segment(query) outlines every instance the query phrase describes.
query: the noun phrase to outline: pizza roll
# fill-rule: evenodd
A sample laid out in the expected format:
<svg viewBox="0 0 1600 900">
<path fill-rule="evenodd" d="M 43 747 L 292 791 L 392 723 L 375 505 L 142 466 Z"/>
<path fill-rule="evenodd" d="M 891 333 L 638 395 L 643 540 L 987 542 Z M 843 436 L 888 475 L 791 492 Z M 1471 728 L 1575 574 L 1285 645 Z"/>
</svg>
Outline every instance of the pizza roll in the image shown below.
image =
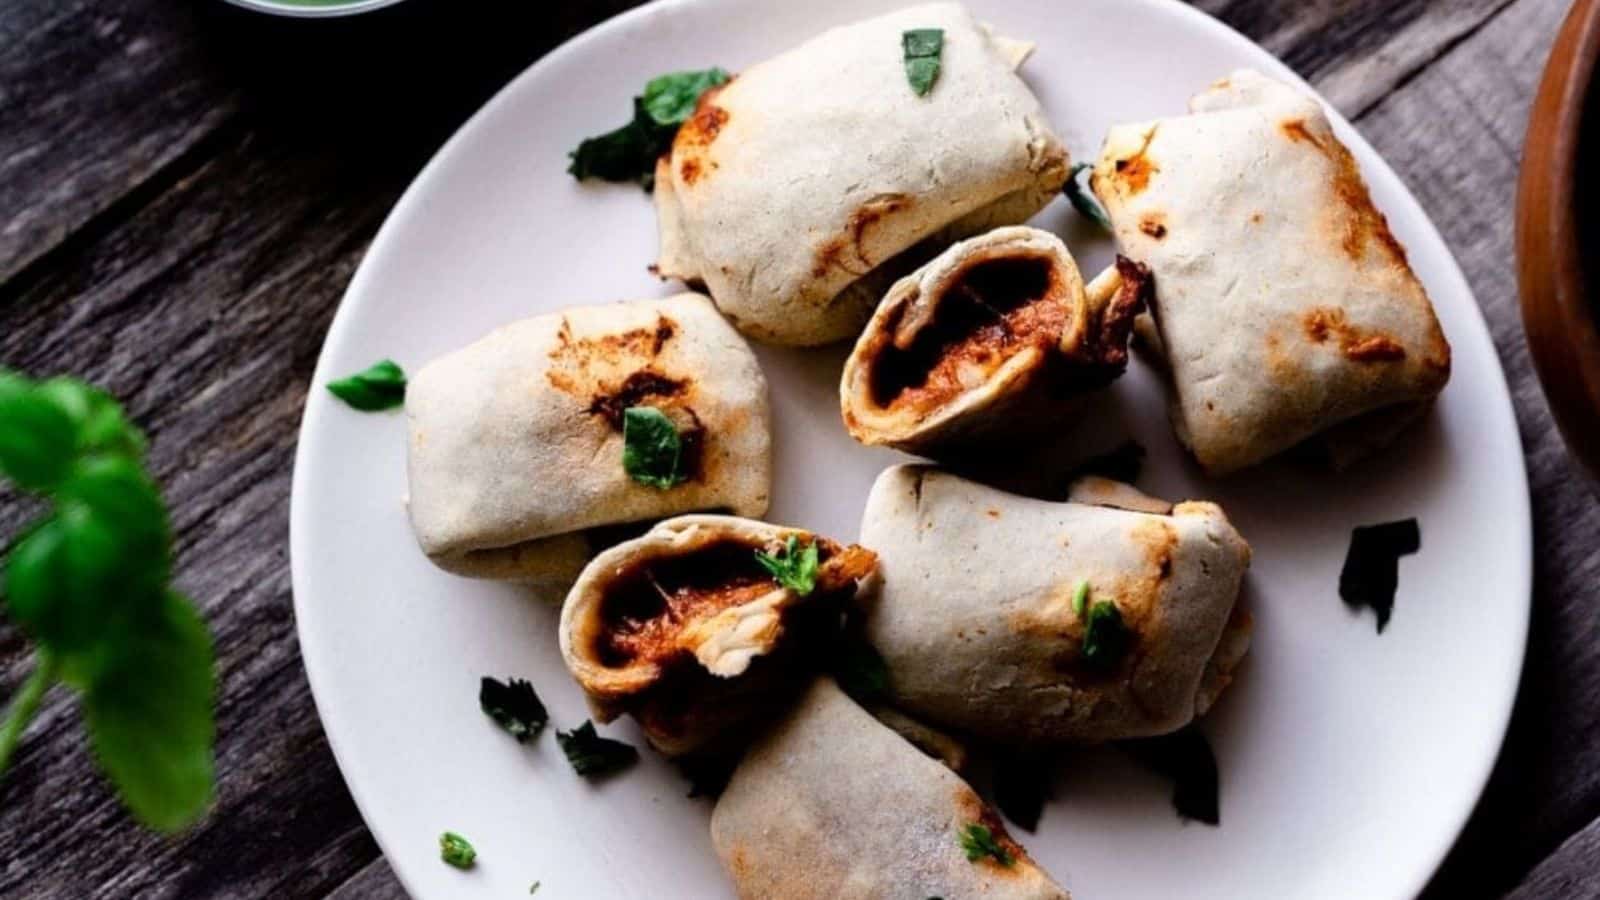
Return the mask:
<svg viewBox="0 0 1600 900">
<path fill-rule="evenodd" d="M 1215 504 L 1179 502 L 1166 515 L 1074 502 L 1051 502 L 1009 494 L 926 466 L 897 466 L 884 471 L 872 488 L 863 517 L 862 538 L 879 552 L 881 589 L 864 603 L 863 632 L 886 660 L 891 701 L 914 717 L 1001 744 L 1024 746 L 1107 741 L 1164 734 L 1180 728 L 1211 706 L 1247 649 L 1250 620 L 1237 601 L 1250 549 Z M 1151 499 L 1133 492 L 1115 498 L 1096 490 L 1097 502 L 1153 506 Z"/>
<path fill-rule="evenodd" d="M 1002 227 L 954 245 L 924 266 L 896 283 L 879 305 L 846 362 L 840 386 L 842 416 L 855 440 L 932 456 L 993 441 L 1058 430 L 1085 394 L 1109 383 L 1125 370 L 1132 320 L 1143 307 L 1149 281 L 1139 266 L 1125 260 L 1086 287 L 1073 258 L 1059 238 L 1029 226 Z"/>
<path fill-rule="evenodd" d="M 584 570 L 568 595 L 561 612 L 559 638 L 564 661 L 586 696 L 597 720 L 606 723 L 625 713 L 633 715 L 653 746 L 670 757 L 717 747 L 720 737 L 781 707 L 781 699 L 801 688 L 831 647 L 845 604 L 855 596 L 858 582 L 875 572 L 875 555 L 859 546 L 845 547 L 805 531 L 729 516 L 691 515 L 663 521 L 643 536 L 600 553 Z M 773 563 L 795 570 L 787 583 L 772 570 Z"/>
<path fill-rule="evenodd" d="M 855 337 L 888 283 L 953 239 L 1029 218 L 1053 198 L 1065 181 L 1069 158 L 1035 97 L 1014 71 L 1032 47 L 994 36 L 958 3 L 921 5 L 825 32 L 789 51 L 746 69 L 725 84 L 706 92 L 656 169 L 655 197 L 660 233 L 659 274 L 703 286 L 742 333 L 766 342 L 814 346 Z M 929 93 L 920 97 L 908 82 L 902 40 L 907 29 L 943 29 L 939 73 Z"/>
<path fill-rule="evenodd" d="M 1172 386 L 1171 417 L 1176 433 L 1208 474 L 1226 474 L 1313 438 L 1326 438 L 1341 463 L 1387 439 L 1429 405 L 1448 380 L 1451 353 L 1428 298 L 1382 213 L 1375 208 L 1356 162 L 1335 134 L 1319 101 L 1252 71 L 1239 71 L 1192 99 L 1189 115 L 1113 127 L 1091 178 L 1093 188 L 1108 212 L 1122 253 L 1148 267 L 1155 279 L 1151 313 Z"/>
<path fill-rule="evenodd" d="M 568 585 L 599 546 L 613 542 L 607 527 L 700 510 L 723 509 L 754 517 L 766 512 L 770 488 L 770 425 L 766 381 L 749 347 L 702 295 L 682 294 L 674 297 L 574 308 L 512 323 L 469 346 L 429 363 L 414 375 L 407 389 L 409 514 L 419 545 L 434 563 L 457 574 Z M 673 477 L 651 484 L 636 480 L 624 465 L 624 431 L 628 408 L 651 407 L 666 416 L 679 441 Z"/>
<path fill-rule="evenodd" d="M 740 897 L 751 900 L 872 900 L 889 897 L 988 898 L 998 900 L 1070 900 L 1068 896 L 1007 833 L 999 819 L 957 774 L 924 754 L 863 710 L 830 681 L 822 678 L 812 685 L 794 709 L 745 756 L 717 803 L 711 821 L 712 842 Z M 969 857 L 973 827 L 982 828 L 994 851 Z"/>
</svg>

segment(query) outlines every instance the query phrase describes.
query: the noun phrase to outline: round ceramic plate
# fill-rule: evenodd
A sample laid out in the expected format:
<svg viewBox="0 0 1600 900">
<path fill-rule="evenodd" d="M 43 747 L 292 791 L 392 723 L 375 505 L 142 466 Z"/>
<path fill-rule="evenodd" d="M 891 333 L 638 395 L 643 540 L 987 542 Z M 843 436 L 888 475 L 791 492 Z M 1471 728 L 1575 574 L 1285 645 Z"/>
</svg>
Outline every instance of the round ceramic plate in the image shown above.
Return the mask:
<svg viewBox="0 0 1600 900">
<path fill-rule="evenodd" d="M 715 64 L 737 71 L 829 26 L 897 7 L 893 0 L 810 0 L 806 3 L 695 0 L 649 5 L 608 22 L 552 53 L 513 82 L 454 137 L 412 185 L 375 240 L 332 325 L 307 405 L 294 478 L 291 538 L 296 611 L 306 668 L 330 741 L 357 803 L 400 879 L 417 898 L 523 897 L 536 879 L 551 897 L 731 898 L 708 838 L 709 801 L 687 799 L 683 777 L 650 753 L 630 773 L 594 785 L 574 776 L 548 732 L 528 747 L 509 739 L 477 709 L 481 675 L 529 677 L 564 730 L 588 715 L 557 653 L 556 606 L 513 587 L 454 578 L 433 568 L 415 547 L 405 515 L 404 416 L 359 414 L 335 402 L 320 385 L 388 356 L 412 369 L 509 321 L 567 306 L 670 293 L 645 270 L 656 251 L 654 210 L 636 186 L 576 183 L 564 170 L 573 145 L 626 119 L 632 97 L 653 74 Z M 1164 497 L 1217 499 L 1256 549 L 1247 588 L 1258 625 L 1252 654 L 1236 685 L 1206 722 L 1222 776 L 1220 828 L 1180 822 L 1165 784 L 1112 750 L 1079 752 L 1065 762 L 1036 835 L 1019 834 L 1039 862 L 1072 891 L 1088 898 L 1409 897 L 1423 885 L 1466 819 L 1497 754 L 1515 694 L 1529 612 L 1531 549 L 1527 485 L 1507 387 L 1475 299 L 1437 232 L 1395 175 L 1342 119 L 1337 123 L 1432 297 L 1454 351 L 1454 375 L 1431 416 L 1380 457 L 1340 476 L 1300 463 L 1274 463 L 1218 483 L 1201 478 L 1172 440 L 1158 380 L 1137 362 L 1083 426 L 1085 446 L 1101 450 L 1132 436 L 1151 450 L 1142 486 Z M 1018 0 L 972 3 L 1001 32 L 1038 42 L 1023 71 L 1077 158 L 1092 158 L 1109 124 L 1181 113 L 1190 94 L 1238 66 L 1299 80 L 1239 34 L 1174 1 L 1080 0 L 1070 8 Z M 770 519 L 853 539 L 870 482 L 897 455 L 852 444 L 838 420 L 837 380 L 844 349 L 793 351 L 758 347 L 774 397 L 776 474 Z M 1336 585 L 1352 526 L 1416 516 L 1424 549 L 1401 562 L 1398 604 L 1386 633 L 1341 604 Z M 1113 246 L 1059 199 L 1035 220 L 1065 236 L 1087 273 L 1109 262 Z M 446 828 L 468 835 L 481 853 L 476 870 L 461 873 L 440 862 L 436 838 Z M 604 733 L 641 744 L 626 720 Z"/>
</svg>

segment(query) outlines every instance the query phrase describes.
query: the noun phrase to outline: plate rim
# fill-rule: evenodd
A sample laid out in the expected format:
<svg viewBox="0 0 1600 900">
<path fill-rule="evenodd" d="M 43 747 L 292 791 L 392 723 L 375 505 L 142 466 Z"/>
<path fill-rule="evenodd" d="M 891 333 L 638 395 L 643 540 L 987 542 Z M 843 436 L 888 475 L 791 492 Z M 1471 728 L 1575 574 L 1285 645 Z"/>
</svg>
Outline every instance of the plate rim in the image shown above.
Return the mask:
<svg viewBox="0 0 1600 900">
<path fill-rule="evenodd" d="M 572 36 L 507 81 L 453 132 L 415 175 L 380 225 L 341 298 L 319 349 L 296 439 L 290 502 L 290 560 L 292 601 L 301 658 L 320 725 L 347 789 L 367 829 L 401 886 L 412 896 L 421 896 L 368 814 L 371 805 L 349 773 L 345 755 L 325 713 L 328 687 L 305 651 L 308 640 L 302 597 L 309 593 L 309 546 L 304 546 L 310 513 L 308 436 L 316 430 L 331 402 L 315 389 L 330 378 L 331 358 L 350 328 L 354 303 L 372 277 L 373 263 L 424 194 L 423 187 L 460 154 L 476 132 L 529 83 L 570 56 L 583 54 L 592 42 L 640 20 L 728 0 L 653 0 L 612 16 Z M 1431 881 L 1470 819 L 1501 756 L 1520 689 L 1526 657 L 1534 589 L 1532 516 L 1526 457 L 1511 387 L 1484 311 L 1451 246 L 1403 178 L 1339 109 L 1276 55 L 1220 19 L 1179 0 L 1123 0 L 1143 13 L 1183 18 L 1217 38 L 1271 61 L 1265 68 L 1321 102 L 1343 140 L 1357 142 L 1377 167 L 1363 165 L 1365 176 L 1393 181 L 1407 217 L 1421 222 L 1420 232 L 1443 248 L 1445 261 L 1440 273 L 1445 288 L 1472 300 L 1470 313 L 1478 326 L 1473 334 L 1452 336 L 1453 342 L 1475 341 L 1494 361 L 1494 382 L 1500 387 L 1498 404 L 1515 438 L 1523 463 L 1514 468 L 1516 508 L 1508 511 L 1518 522 L 1512 581 L 1524 586 L 1516 626 L 1512 671 L 1494 683 L 1507 685 L 1495 704 L 1494 743 L 1472 780 L 1474 790 L 1449 799 L 1454 808 L 1447 817 L 1453 824 L 1435 840 L 1424 861 L 1417 864 L 1399 896 L 1415 897 Z"/>
</svg>

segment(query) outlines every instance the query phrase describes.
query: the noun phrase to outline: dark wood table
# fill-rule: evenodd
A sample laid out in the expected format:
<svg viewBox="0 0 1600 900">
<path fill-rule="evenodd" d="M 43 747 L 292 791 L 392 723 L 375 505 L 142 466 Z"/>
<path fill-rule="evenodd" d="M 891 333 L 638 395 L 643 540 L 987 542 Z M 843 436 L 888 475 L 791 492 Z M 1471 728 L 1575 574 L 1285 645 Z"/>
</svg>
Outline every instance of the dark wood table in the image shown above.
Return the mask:
<svg viewBox="0 0 1600 900">
<path fill-rule="evenodd" d="M 217 802 L 204 823 L 175 839 L 135 828 L 93 770 L 69 694 L 52 693 L 0 790 L 0 898 L 296 897 L 385 898 L 404 896 L 353 806 L 318 723 L 299 657 L 291 609 L 287 538 L 292 452 L 310 374 L 332 312 L 378 224 L 430 153 L 499 85 L 562 40 L 632 3 L 420 0 L 352 21 L 273 21 L 207 0 L 3 0 L 0 4 L 0 364 L 37 374 L 69 372 L 103 384 L 124 400 L 153 438 L 152 461 L 174 510 L 181 587 L 202 604 L 217 642 L 220 694 Z M 1518 315 L 1512 255 L 1513 194 L 1526 113 L 1565 0 L 1201 0 L 1200 5 L 1263 44 L 1317 84 L 1395 166 L 1444 232 L 1476 291 L 1512 385 L 1533 491 L 1537 561 L 1532 630 L 1518 707 L 1497 769 L 1471 823 L 1427 894 L 1435 898 L 1600 896 L 1600 505 L 1566 455 L 1530 366 Z M 32 662 L 17 630 L 0 623 L 0 693 L 10 694 Z M 14 533 L 26 511 L 0 495 L 0 534 Z M 1460 597 L 1461 612 L 1522 597 Z"/>
</svg>

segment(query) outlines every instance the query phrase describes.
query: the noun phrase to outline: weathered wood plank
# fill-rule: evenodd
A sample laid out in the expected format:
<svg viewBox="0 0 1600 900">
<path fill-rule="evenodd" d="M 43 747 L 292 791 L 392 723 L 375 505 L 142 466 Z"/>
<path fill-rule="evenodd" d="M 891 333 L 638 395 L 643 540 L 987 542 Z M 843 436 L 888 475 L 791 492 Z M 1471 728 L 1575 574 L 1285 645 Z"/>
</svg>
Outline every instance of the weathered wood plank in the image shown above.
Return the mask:
<svg viewBox="0 0 1600 900">
<path fill-rule="evenodd" d="M 1527 459 L 1534 504 L 1536 584 L 1528 657 L 1512 729 L 1495 774 L 1474 818 L 1428 895 L 1436 897 L 1481 896 L 1506 890 L 1541 857 L 1600 812 L 1600 650 L 1593 642 L 1593 611 L 1600 598 L 1600 554 L 1593 537 L 1600 532 L 1600 507 L 1566 454 L 1532 369 L 1520 327 L 1512 245 L 1515 176 L 1529 104 L 1542 60 L 1566 9 L 1564 0 L 1521 0 L 1374 108 L 1357 123 L 1414 190 L 1455 251 L 1482 305 L 1511 383 Z M 1515 598 L 1461 598 L 1465 610 L 1478 603 L 1516 602 Z"/>
<path fill-rule="evenodd" d="M 327 896 L 326 900 L 407 900 L 407 896 L 386 860 L 380 857 Z"/>
<path fill-rule="evenodd" d="M 1549 857 L 1538 865 L 1513 892 L 1507 895 L 1506 900 L 1549 900 L 1554 897 L 1563 900 L 1593 900 L 1600 897 L 1600 867 L 1595 864 L 1600 857 L 1600 820 L 1596 820 L 1566 841 Z"/>
</svg>

